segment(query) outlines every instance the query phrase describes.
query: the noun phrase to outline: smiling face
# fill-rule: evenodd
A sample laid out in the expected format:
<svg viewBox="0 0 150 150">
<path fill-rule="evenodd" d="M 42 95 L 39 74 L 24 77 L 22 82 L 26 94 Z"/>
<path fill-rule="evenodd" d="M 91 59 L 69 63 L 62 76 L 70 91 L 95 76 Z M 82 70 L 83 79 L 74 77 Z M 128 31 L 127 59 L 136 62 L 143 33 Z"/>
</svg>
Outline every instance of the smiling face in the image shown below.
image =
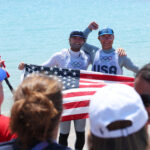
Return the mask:
<svg viewBox="0 0 150 150">
<path fill-rule="evenodd" d="M 75 36 L 71 37 L 70 36 L 69 41 L 71 49 L 72 50 L 76 52 L 80 51 L 81 48 L 85 42 L 85 39 L 81 37 Z"/>
<path fill-rule="evenodd" d="M 102 49 L 107 50 L 111 49 L 113 44 L 114 39 L 114 35 L 112 34 L 103 34 L 105 35 L 98 36 L 98 38 L 102 46 Z"/>
</svg>

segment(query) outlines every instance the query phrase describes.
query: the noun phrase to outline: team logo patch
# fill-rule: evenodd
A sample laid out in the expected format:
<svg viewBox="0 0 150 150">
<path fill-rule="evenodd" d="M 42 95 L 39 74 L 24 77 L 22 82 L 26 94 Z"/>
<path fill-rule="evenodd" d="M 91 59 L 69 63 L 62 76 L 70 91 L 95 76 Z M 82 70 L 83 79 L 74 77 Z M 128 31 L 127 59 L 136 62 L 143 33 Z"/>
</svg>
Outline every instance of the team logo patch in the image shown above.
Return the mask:
<svg viewBox="0 0 150 150">
<path fill-rule="evenodd" d="M 112 60 L 112 56 L 101 56 L 100 59 L 102 62 L 108 62 Z"/>
<path fill-rule="evenodd" d="M 83 63 L 79 62 L 75 61 L 76 62 L 72 62 L 71 65 L 73 68 L 81 68 L 82 64 Z"/>
</svg>

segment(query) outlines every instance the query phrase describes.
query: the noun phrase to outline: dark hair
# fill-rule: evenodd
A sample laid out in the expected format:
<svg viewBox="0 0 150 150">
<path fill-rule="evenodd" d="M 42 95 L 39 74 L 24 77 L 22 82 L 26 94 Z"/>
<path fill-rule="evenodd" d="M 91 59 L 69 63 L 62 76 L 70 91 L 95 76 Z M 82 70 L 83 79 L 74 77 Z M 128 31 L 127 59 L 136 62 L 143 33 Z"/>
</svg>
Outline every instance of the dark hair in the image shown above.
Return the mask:
<svg viewBox="0 0 150 150">
<path fill-rule="evenodd" d="M 149 63 L 145 65 L 140 69 L 136 75 L 136 77 L 140 77 L 139 76 L 143 78 L 141 79 L 143 79 L 150 83 L 150 63 Z"/>
<path fill-rule="evenodd" d="M 62 111 L 62 101 L 61 84 L 57 80 L 52 77 L 51 78 L 43 75 L 32 75 L 28 77 L 19 85 L 19 86 L 14 94 L 14 100 L 15 102 L 12 108 L 11 113 L 11 117 L 10 126 L 12 130 L 12 132 L 17 134 L 20 140 L 23 144 L 26 148 L 27 147 L 34 144 L 33 143 L 40 141 L 48 140 L 53 138 L 54 131 L 57 126 L 58 126 L 60 118 Z"/>
<path fill-rule="evenodd" d="M 101 138 L 97 137 L 91 133 L 89 133 L 88 138 L 88 150 L 147 150 L 148 146 L 149 148 L 148 135 L 145 127 L 142 128 L 142 129 L 137 132 L 127 136 L 128 137 L 111 138 Z"/>
<path fill-rule="evenodd" d="M 147 94 L 142 94 L 140 95 L 141 97 L 145 107 L 149 107 L 150 105 L 150 93 L 149 95 Z"/>
</svg>

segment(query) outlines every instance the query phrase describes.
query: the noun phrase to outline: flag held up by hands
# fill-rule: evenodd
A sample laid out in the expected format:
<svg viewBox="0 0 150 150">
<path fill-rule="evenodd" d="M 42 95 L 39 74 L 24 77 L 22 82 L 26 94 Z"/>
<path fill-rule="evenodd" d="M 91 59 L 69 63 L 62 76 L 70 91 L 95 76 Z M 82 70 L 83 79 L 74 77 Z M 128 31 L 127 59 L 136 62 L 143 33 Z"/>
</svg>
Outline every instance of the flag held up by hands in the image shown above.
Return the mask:
<svg viewBox="0 0 150 150">
<path fill-rule="evenodd" d="M 28 76 L 29 74 L 36 73 L 42 73 L 49 76 L 57 76 L 61 81 L 63 84 L 63 102 L 64 110 L 62 116 L 62 121 L 66 121 L 79 119 L 83 119 L 88 118 L 88 109 L 90 101 L 92 95 L 94 95 L 97 89 L 107 85 L 110 84 L 118 83 L 122 84 L 126 84 L 133 87 L 134 79 L 133 77 L 120 76 L 103 74 L 98 72 L 79 70 L 65 69 L 54 67 L 48 67 L 33 65 L 29 65 L 25 64 L 25 70 L 24 77 Z"/>
</svg>

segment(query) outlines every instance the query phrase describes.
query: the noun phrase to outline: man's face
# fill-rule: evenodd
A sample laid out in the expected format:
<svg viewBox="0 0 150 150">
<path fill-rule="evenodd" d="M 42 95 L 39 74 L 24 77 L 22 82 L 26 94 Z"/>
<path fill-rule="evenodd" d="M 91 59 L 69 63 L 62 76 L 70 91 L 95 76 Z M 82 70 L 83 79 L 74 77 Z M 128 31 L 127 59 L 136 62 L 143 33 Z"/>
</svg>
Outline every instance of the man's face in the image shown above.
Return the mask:
<svg viewBox="0 0 150 150">
<path fill-rule="evenodd" d="M 83 45 L 85 43 L 85 39 L 82 38 L 82 37 L 74 36 L 76 37 L 71 37 L 69 40 L 70 46 L 72 50 L 78 52 L 76 51 L 80 51 L 80 49 Z"/>
<path fill-rule="evenodd" d="M 98 37 L 99 40 L 102 46 L 102 49 L 107 50 L 112 48 L 113 41 L 114 39 L 114 35 L 110 34 L 104 34 L 106 35 L 102 35 Z"/>
<path fill-rule="evenodd" d="M 143 79 L 141 79 L 143 78 L 139 76 L 135 78 L 134 86 L 137 92 L 141 95 L 142 94 L 146 94 L 150 95 L 150 83 Z"/>
<path fill-rule="evenodd" d="M 143 79 L 142 78 L 141 76 L 140 78 L 140 74 L 139 76 L 135 78 L 134 86 L 136 91 L 141 95 L 144 94 L 150 95 L 150 83 Z M 147 107 L 146 108 L 146 109 L 148 113 L 149 118 L 148 121 L 149 125 L 150 123 L 150 106 L 149 106 Z"/>
<path fill-rule="evenodd" d="M 3 101 L 4 96 L 3 91 L 2 83 L 0 81 L 0 108 Z"/>
</svg>

